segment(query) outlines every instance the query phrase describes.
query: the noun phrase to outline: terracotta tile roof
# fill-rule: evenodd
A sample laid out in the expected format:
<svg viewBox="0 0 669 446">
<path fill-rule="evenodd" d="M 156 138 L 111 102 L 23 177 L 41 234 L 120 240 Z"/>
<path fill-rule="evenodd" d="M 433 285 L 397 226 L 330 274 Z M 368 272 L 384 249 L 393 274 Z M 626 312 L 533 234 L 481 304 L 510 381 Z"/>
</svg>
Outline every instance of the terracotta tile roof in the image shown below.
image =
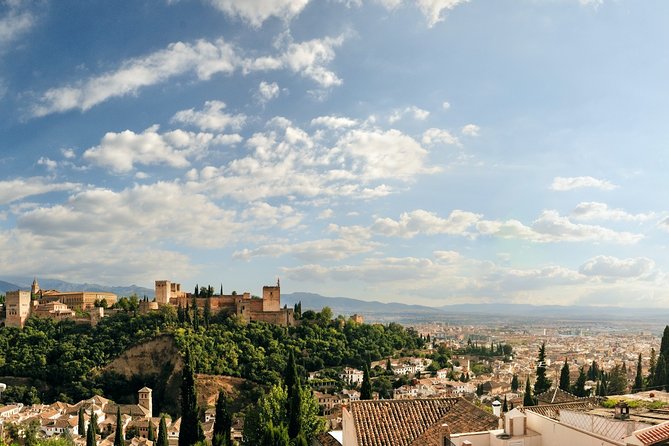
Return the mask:
<svg viewBox="0 0 669 446">
<path fill-rule="evenodd" d="M 446 423 L 451 433 L 475 432 L 496 429 L 498 425 L 498 418 L 461 398 L 435 398 L 431 399 L 360 401 L 350 403 L 350 411 L 353 417 L 359 446 L 408 446 L 432 427 Z"/>
<path fill-rule="evenodd" d="M 561 409 L 573 411 L 588 411 L 598 407 L 598 403 L 596 399 L 592 398 L 582 398 L 577 401 L 567 403 L 555 404 L 548 404 L 533 406 L 525 406 L 520 410 L 529 410 L 552 419 L 559 420 L 560 411 Z"/>
<path fill-rule="evenodd" d="M 322 446 L 342 446 L 340 442 L 331 435 L 328 433 L 324 433 L 319 435 L 318 435 L 316 439 L 319 445 Z"/>
<path fill-rule="evenodd" d="M 667 422 L 641 431 L 634 434 L 641 443 L 646 446 L 654 445 L 669 440 L 669 422 Z"/>
<path fill-rule="evenodd" d="M 550 389 L 540 394 L 536 395 L 536 399 L 541 403 L 549 404 L 553 404 L 566 403 L 580 400 L 580 398 L 559 388 Z"/>
</svg>

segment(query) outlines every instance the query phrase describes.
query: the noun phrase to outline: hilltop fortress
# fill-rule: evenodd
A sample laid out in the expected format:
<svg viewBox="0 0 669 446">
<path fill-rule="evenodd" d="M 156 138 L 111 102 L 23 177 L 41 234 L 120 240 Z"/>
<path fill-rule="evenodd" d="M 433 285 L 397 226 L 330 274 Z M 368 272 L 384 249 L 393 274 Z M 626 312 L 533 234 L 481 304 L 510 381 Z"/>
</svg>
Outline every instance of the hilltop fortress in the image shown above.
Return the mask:
<svg viewBox="0 0 669 446">
<path fill-rule="evenodd" d="M 262 297 L 254 297 L 248 291 L 240 295 L 234 292 L 230 295 L 219 294 L 215 295 L 210 289 L 206 296 L 183 291 L 180 284 L 165 280 L 156 280 L 155 285 L 155 301 L 139 301 L 139 312 L 154 311 L 165 305 L 185 308 L 195 303 L 201 312 L 207 305 L 213 314 L 221 313 L 240 316 L 245 322 L 260 321 L 285 326 L 293 326 L 295 322 L 293 309 L 281 308 L 280 299 L 280 284 L 278 280 L 276 285 L 263 287 Z M 5 325 L 22 328 L 30 316 L 44 317 L 56 320 L 73 319 L 77 322 L 94 324 L 108 312 L 112 313 L 119 310 L 106 310 L 100 307 L 103 300 L 107 309 L 118 301 L 116 294 L 100 291 L 62 292 L 55 290 L 41 290 L 36 278 L 30 290 L 6 291 L 5 307 L 6 311 Z M 88 312 L 89 316 L 81 315 L 76 312 Z"/>
<path fill-rule="evenodd" d="M 280 282 L 273 286 L 263 286 L 262 297 L 253 297 L 248 291 L 240 295 L 235 293 L 229 295 L 221 294 L 203 297 L 182 291 L 181 284 L 159 279 L 155 284 L 155 303 L 156 307 L 163 305 L 180 306 L 184 308 L 192 303 L 194 298 L 198 308 L 204 308 L 208 303 L 213 314 L 222 312 L 233 315 L 238 315 L 245 321 L 260 321 L 285 326 L 292 326 L 295 322 L 293 309 L 281 308 L 280 299 Z"/>
</svg>

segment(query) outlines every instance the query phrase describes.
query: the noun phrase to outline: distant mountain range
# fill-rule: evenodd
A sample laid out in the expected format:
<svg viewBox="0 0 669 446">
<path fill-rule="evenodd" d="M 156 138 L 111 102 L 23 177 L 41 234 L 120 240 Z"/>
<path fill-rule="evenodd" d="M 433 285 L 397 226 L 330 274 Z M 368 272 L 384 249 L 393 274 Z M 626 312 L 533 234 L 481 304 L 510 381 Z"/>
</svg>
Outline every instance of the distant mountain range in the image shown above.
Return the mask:
<svg viewBox="0 0 669 446">
<path fill-rule="evenodd" d="M 82 283 L 72 283 L 60 280 L 47 278 L 43 279 L 37 278 L 41 289 L 55 289 L 59 291 L 100 291 L 111 292 L 120 296 L 128 296 L 136 294 L 140 297 L 147 296 L 151 298 L 154 296 L 154 290 L 149 288 L 141 287 L 136 285 L 122 286 L 109 286 L 96 284 Z M 4 291 L 22 289 L 27 290 L 31 288 L 33 278 L 25 277 L 5 277 L 10 282 L 0 281 L 0 291 Z"/>
</svg>

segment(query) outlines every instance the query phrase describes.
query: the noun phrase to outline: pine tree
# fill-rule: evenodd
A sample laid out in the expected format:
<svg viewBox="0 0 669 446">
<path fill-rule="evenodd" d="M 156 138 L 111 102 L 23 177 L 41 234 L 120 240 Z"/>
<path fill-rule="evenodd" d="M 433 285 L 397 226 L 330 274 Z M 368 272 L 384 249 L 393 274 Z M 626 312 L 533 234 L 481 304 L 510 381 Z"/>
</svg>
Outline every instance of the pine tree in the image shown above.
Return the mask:
<svg viewBox="0 0 669 446">
<path fill-rule="evenodd" d="M 166 421 L 164 416 L 162 416 L 160 421 L 157 441 L 157 445 L 154 446 L 169 446 L 169 443 L 167 431 Z"/>
<path fill-rule="evenodd" d="M 583 366 L 579 370 L 579 375 L 574 386 L 573 392 L 575 396 L 581 397 L 586 397 L 585 385 L 587 377 Z"/>
<path fill-rule="evenodd" d="M 372 390 L 370 378 L 370 374 L 369 369 L 367 365 L 365 365 L 362 384 L 361 383 L 360 400 L 372 400 Z"/>
<path fill-rule="evenodd" d="M 518 376 L 514 374 L 512 378 L 511 385 L 511 389 L 513 393 L 517 392 L 519 388 L 519 385 Z"/>
<path fill-rule="evenodd" d="M 79 409 L 78 414 L 78 434 L 83 437 L 86 433 L 86 427 L 84 415 L 84 409 L 82 405 Z"/>
<path fill-rule="evenodd" d="M 149 419 L 148 428 L 147 439 L 153 442 L 155 441 L 155 433 L 152 421 L 150 420 Z"/>
<path fill-rule="evenodd" d="M 559 388 L 569 393 L 571 385 L 570 383 L 569 366 L 566 357 L 561 371 L 559 384 Z"/>
<path fill-rule="evenodd" d="M 541 346 L 539 350 L 537 361 L 536 374 L 536 380 L 534 384 L 534 395 L 538 395 L 550 389 L 551 385 L 551 381 L 547 378 L 546 373 L 545 341 Z"/>
<path fill-rule="evenodd" d="M 120 406 L 117 406 L 117 415 L 116 413 L 117 418 L 115 435 L 114 440 L 114 446 L 123 446 L 124 444 L 123 437 L 122 424 L 122 420 L 121 415 Z"/>
<path fill-rule="evenodd" d="M 524 398 L 523 401 L 523 405 L 526 406 L 531 406 L 535 405 L 534 398 L 533 400 L 529 376 L 528 376 L 526 381 Z"/>
<path fill-rule="evenodd" d="M 638 360 L 637 364 L 636 375 L 634 383 L 632 390 L 633 394 L 639 392 L 643 390 L 642 361 L 642 356 L 640 352 L 638 355 Z"/>
<path fill-rule="evenodd" d="M 181 414 L 182 418 L 178 444 L 180 446 L 191 446 L 203 439 L 202 430 L 198 415 L 197 399 L 192 361 L 189 348 L 187 348 L 185 353 L 183 373 L 181 389 Z"/>
<path fill-rule="evenodd" d="M 214 446 L 230 446 L 230 438 L 232 422 L 232 418 L 228 408 L 228 400 L 226 394 L 221 390 L 219 393 L 215 410 L 215 420 L 213 428 L 213 438 L 219 442 L 214 444 Z"/>
</svg>

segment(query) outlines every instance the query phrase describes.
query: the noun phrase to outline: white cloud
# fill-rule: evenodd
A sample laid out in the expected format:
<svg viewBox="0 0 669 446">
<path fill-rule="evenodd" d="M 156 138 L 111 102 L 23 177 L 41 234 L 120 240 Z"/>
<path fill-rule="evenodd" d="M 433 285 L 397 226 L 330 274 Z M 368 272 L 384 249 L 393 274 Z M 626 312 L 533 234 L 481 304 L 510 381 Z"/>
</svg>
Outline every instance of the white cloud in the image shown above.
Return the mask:
<svg viewBox="0 0 669 446">
<path fill-rule="evenodd" d="M 31 115 L 35 117 L 77 109 L 85 111 L 112 98 L 137 94 L 141 88 L 163 83 L 174 77 L 192 73 L 201 81 L 209 80 L 215 73 L 231 74 L 237 70 L 241 70 L 245 74 L 252 72 L 285 69 L 312 80 L 322 88 L 330 88 L 341 84 L 342 80 L 326 67 L 335 57 L 335 49 L 343 43 L 344 35 L 295 43 L 287 32 L 277 46 L 280 52 L 276 55 L 244 58 L 236 48 L 222 39 L 211 41 L 201 39 L 192 44 L 180 42 L 172 43 L 168 47 L 145 56 L 123 61 L 119 69 L 68 85 L 47 90 L 31 108 Z"/>
<path fill-rule="evenodd" d="M 287 21 L 298 15 L 304 8 L 308 4 L 309 0 L 208 0 L 214 7 L 231 16 L 240 18 L 257 28 L 261 26 L 264 21 L 271 17 L 276 17 Z"/>
<path fill-rule="evenodd" d="M 415 0 L 418 7 L 427 19 L 429 28 L 444 20 L 443 11 L 451 10 L 461 4 L 467 3 L 470 0 Z"/>
<path fill-rule="evenodd" d="M 5 15 L 0 17 L 0 51 L 5 47 L 20 37 L 33 27 L 35 23 L 35 17 L 28 11 L 22 11 L 20 7 L 20 2 L 8 2 L 9 7 Z"/>
<path fill-rule="evenodd" d="M 56 191 L 68 191 L 76 189 L 81 185 L 67 182 L 59 183 L 60 182 L 52 183 L 46 182 L 45 179 L 38 177 L 22 178 L 11 180 L 0 181 L 0 205 L 4 205 L 10 203 L 21 200 L 30 196 L 40 195 Z"/>
<path fill-rule="evenodd" d="M 285 229 L 293 228 L 300 224 L 303 218 L 303 214 L 295 210 L 293 207 L 286 205 L 273 206 L 265 202 L 256 202 L 251 204 L 241 213 L 242 217 L 248 219 L 251 224 L 258 228 L 265 228 L 275 226 Z"/>
<path fill-rule="evenodd" d="M 109 168 L 116 172 L 122 173 L 131 171 L 135 164 L 149 165 L 160 164 L 178 168 L 184 168 L 190 165 L 189 158 L 201 155 L 212 141 L 214 137 L 209 133 L 195 133 L 176 130 L 165 133 L 158 133 L 158 127 L 154 126 L 139 134 L 127 130 L 119 133 L 109 132 L 102 139 L 100 145 L 87 149 L 83 155 L 84 159 L 96 165 Z"/>
<path fill-rule="evenodd" d="M 451 105 L 449 102 L 445 101 L 442 103 L 442 107 L 445 111 L 446 110 L 450 109 Z"/>
<path fill-rule="evenodd" d="M 455 145 L 459 145 L 459 141 L 457 137 L 453 135 L 448 131 L 436 128 L 430 128 L 423 133 L 422 139 L 422 143 L 428 145 L 441 143 L 442 144 Z"/>
<path fill-rule="evenodd" d="M 594 188 L 607 191 L 617 188 L 618 186 L 606 180 L 599 179 L 588 176 L 582 176 L 578 177 L 555 177 L 551 185 L 551 189 L 557 191 L 566 191 L 581 188 Z"/>
<path fill-rule="evenodd" d="M 173 115 L 172 122 L 194 125 L 203 131 L 223 131 L 229 128 L 235 130 L 241 129 L 247 119 L 244 114 L 231 115 L 222 111 L 227 107 L 224 102 L 214 100 L 205 102 L 203 110 L 199 111 L 195 111 L 194 109 L 182 110 Z"/>
<path fill-rule="evenodd" d="M 261 81 L 258 87 L 258 90 L 256 96 L 260 103 L 264 104 L 278 97 L 280 93 L 279 85 L 275 82 L 270 83 L 263 81 Z"/>
<path fill-rule="evenodd" d="M 52 172 L 55 171 L 58 166 L 57 162 L 47 157 L 40 157 L 37 162 L 38 165 L 42 165 L 46 167 L 47 170 Z"/>
<path fill-rule="evenodd" d="M 329 219 L 334 216 L 334 211 L 331 209 L 325 209 L 319 213 L 317 218 L 320 219 Z"/>
<path fill-rule="evenodd" d="M 405 116 L 409 116 L 416 120 L 422 121 L 428 118 L 431 112 L 420 108 L 416 106 L 409 106 L 402 110 L 395 110 L 387 120 L 392 124 L 400 120 Z"/>
<path fill-rule="evenodd" d="M 76 157 L 76 153 L 75 153 L 74 149 L 68 148 L 63 148 L 65 149 L 61 149 L 61 153 L 65 159 L 72 159 Z"/>
<path fill-rule="evenodd" d="M 480 128 L 478 125 L 472 124 L 468 124 L 463 127 L 461 131 L 463 135 L 471 136 L 474 137 L 479 136 Z"/>
<path fill-rule="evenodd" d="M 655 218 L 655 213 L 649 213 L 631 214 L 621 209 L 615 209 L 609 208 L 607 204 L 598 202 L 580 202 L 572 212 L 573 218 L 586 221 L 595 220 L 629 221 L 634 221 L 643 222 Z"/>
<path fill-rule="evenodd" d="M 589 276 L 601 276 L 605 278 L 638 278 L 647 276 L 653 271 L 655 264 L 652 260 L 644 257 L 621 259 L 615 257 L 600 255 L 586 261 L 579 269 L 580 273 Z"/>
<path fill-rule="evenodd" d="M 375 221 L 371 228 L 373 232 L 386 236 L 410 238 L 420 234 L 434 235 L 435 234 L 444 234 L 466 236 L 472 236 L 472 228 L 480 219 L 481 215 L 459 210 L 455 210 L 446 218 L 439 217 L 433 213 L 423 210 L 416 210 L 411 212 L 402 214 L 398 220 L 393 220 L 389 218 L 380 218 Z"/>
<path fill-rule="evenodd" d="M 558 212 L 551 210 L 547 210 L 529 227 L 516 220 L 500 221 L 487 221 L 483 220 L 477 223 L 477 228 L 481 234 L 505 238 L 515 238 L 544 243 L 551 242 L 605 242 L 623 244 L 633 244 L 642 239 L 644 235 L 627 232 L 619 232 L 600 226 L 573 223 L 566 217 L 560 216 Z"/>
<path fill-rule="evenodd" d="M 321 126 L 330 128 L 334 129 L 354 127 L 358 124 L 356 120 L 344 117 L 332 116 L 321 116 L 311 120 L 311 126 Z"/>
</svg>

